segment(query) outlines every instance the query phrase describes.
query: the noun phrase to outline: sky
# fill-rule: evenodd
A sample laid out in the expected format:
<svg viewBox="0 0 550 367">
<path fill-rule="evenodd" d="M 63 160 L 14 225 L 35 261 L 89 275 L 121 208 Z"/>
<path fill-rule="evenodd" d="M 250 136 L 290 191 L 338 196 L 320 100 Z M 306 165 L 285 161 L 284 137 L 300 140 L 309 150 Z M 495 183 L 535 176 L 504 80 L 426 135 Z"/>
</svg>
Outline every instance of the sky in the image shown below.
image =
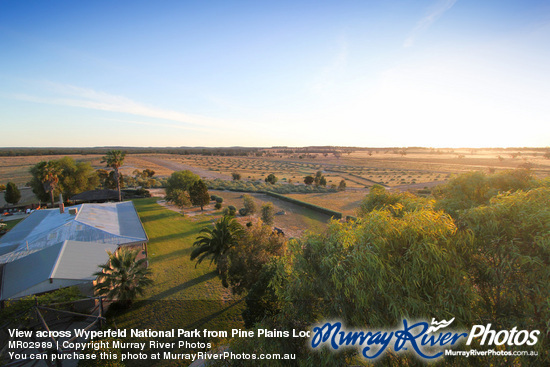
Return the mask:
<svg viewBox="0 0 550 367">
<path fill-rule="evenodd" d="M 0 147 L 189 146 L 313 146 L 318 145 L 384 147 L 424 146 L 429 147 L 544 147 L 550 145 L 550 1 L 419 0 L 415 1 L 340 0 L 336 1 L 167 1 L 62 1 L 0 0 Z"/>
</svg>

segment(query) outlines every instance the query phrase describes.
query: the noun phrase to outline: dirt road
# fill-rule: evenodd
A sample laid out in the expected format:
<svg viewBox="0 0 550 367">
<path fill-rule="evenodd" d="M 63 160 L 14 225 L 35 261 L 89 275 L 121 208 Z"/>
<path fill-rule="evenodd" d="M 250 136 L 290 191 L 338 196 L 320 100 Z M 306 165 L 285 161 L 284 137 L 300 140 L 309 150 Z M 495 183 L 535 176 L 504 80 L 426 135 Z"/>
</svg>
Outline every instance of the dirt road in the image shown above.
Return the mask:
<svg viewBox="0 0 550 367">
<path fill-rule="evenodd" d="M 220 173 L 202 169 L 179 162 L 171 160 L 158 157 L 142 157 L 141 159 L 145 160 L 158 165 L 174 171 L 188 170 L 196 174 L 202 178 L 209 179 L 215 179 L 230 180 L 233 178 L 228 175 L 225 175 Z"/>
</svg>

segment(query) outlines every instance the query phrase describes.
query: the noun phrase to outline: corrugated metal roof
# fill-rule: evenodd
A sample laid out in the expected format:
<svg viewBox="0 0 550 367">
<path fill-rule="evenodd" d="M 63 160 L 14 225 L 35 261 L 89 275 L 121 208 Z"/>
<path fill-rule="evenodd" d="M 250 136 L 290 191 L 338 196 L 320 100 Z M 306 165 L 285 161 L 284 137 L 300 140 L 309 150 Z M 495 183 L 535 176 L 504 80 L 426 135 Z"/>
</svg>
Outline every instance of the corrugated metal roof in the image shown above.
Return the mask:
<svg viewBox="0 0 550 367">
<path fill-rule="evenodd" d="M 7 299 L 20 294 L 25 294 L 25 290 L 50 279 L 58 279 L 87 282 L 95 279 L 94 273 L 99 270 L 99 265 L 106 264 L 109 258 L 107 251 L 115 252 L 118 246 L 114 244 L 107 244 L 90 242 L 70 241 L 66 241 L 42 249 L 22 258 L 16 260 L 5 265 L 4 270 L 1 299 Z"/>
<path fill-rule="evenodd" d="M 76 221 L 103 230 L 112 234 L 133 238 L 146 238 L 146 234 L 140 222 L 139 218 L 132 202 L 128 201 L 114 204 L 84 204 L 77 215 Z"/>
<path fill-rule="evenodd" d="M 74 241 L 65 241 L 50 277 L 57 279 L 73 279 L 92 280 L 96 278 L 93 274 L 99 270 L 98 265 L 106 264 L 109 259 L 107 251 L 115 252 L 118 246 L 117 245 Z"/>
<path fill-rule="evenodd" d="M 35 252 L 25 257 L 4 265 L 4 272 L 2 282 L 2 299 L 7 299 L 25 290 L 50 278 L 51 272 L 56 262 L 63 243 L 59 243 L 39 251 Z"/>
<path fill-rule="evenodd" d="M 29 255 L 42 249 L 67 240 L 113 244 L 118 245 L 137 242 L 146 242 L 148 239 L 132 202 L 123 202 L 119 203 L 93 204 L 84 204 L 72 207 L 79 209 L 76 216 L 68 213 L 68 207 L 62 215 L 58 209 L 41 210 L 33 212 L 29 217 L 18 224 L 0 240 L 0 263 L 7 263 Z"/>
</svg>

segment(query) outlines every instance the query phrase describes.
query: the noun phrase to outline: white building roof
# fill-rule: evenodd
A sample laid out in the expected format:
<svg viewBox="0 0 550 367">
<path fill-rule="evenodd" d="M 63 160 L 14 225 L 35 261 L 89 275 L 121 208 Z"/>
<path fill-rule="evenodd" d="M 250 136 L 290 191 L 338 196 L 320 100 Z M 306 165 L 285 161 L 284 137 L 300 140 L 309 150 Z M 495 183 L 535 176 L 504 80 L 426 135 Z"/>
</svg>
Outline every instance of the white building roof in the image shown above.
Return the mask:
<svg viewBox="0 0 550 367">
<path fill-rule="evenodd" d="M 132 202 L 128 202 L 96 204 L 83 204 L 67 208 L 62 215 L 58 209 L 39 210 L 32 213 L 0 239 L 0 264 L 8 263 L 68 240 L 73 241 L 88 242 L 119 245 L 149 241 Z M 75 209 L 79 212 L 75 215 L 69 213 L 69 209 Z"/>
</svg>

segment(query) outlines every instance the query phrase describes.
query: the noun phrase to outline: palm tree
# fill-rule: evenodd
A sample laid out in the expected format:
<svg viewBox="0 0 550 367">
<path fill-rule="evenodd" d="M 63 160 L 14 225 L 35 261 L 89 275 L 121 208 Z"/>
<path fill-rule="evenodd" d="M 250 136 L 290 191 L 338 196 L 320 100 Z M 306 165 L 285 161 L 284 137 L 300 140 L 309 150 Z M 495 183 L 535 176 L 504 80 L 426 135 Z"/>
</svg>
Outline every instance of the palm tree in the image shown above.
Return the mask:
<svg viewBox="0 0 550 367">
<path fill-rule="evenodd" d="M 102 158 L 101 163 L 106 163 L 106 166 L 114 169 L 115 174 L 116 178 L 117 188 L 119 199 L 120 202 L 121 200 L 120 175 L 119 169 L 123 164 L 126 153 L 119 150 L 112 150 L 107 152 L 105 156 Z"/>
<path fill-rule="evenodd" d="M 146 266 L 146 259 L 144 258 L 136 261 L 136 257 L 140 250 L 133 250 L 123 247 L 114 253 L 108 252 L 110 260 L 107 264 L 99 266 L 101 270 L 93 274 L 98 277 L 95 287 L 97 294 L 105 296 L 110 300 L 115 300 L 128 306 L 139 295 L 143 294 L 145 287 L 149 285 L 153 282 L 149 277 L 151 273 Z"/>
<path fill-rule="evenodd" d="M 45 192 L 50 193 L 52 208 L 54 205 L 54 192 L 56 187 L 59 182 L 59 176 L 61 173 L 61 169 L 58 164 L 54 161 L 49 161 L 47 162 L 42 162 L 39 168 L 39 178 L 43 185 Z"/>
<path fill-rule="evenodd" d="M 216 222 L 213 228 L 207 227 L 202 229 L 199 235 L 193 245 L 197 247 L 191 252 L 191 260 L 197 259 L 196 265 L 200 264 L 204 259 L 210 257 L 212 262 L 218 265 L 223 259 L 227 250 L 237 243 L 239 239 L 245 232 L 244 228 L 233 218 L 229 216 L 225 216 Z M 220 272 L 219 266 L 217 271 Z"/>
</svg>

